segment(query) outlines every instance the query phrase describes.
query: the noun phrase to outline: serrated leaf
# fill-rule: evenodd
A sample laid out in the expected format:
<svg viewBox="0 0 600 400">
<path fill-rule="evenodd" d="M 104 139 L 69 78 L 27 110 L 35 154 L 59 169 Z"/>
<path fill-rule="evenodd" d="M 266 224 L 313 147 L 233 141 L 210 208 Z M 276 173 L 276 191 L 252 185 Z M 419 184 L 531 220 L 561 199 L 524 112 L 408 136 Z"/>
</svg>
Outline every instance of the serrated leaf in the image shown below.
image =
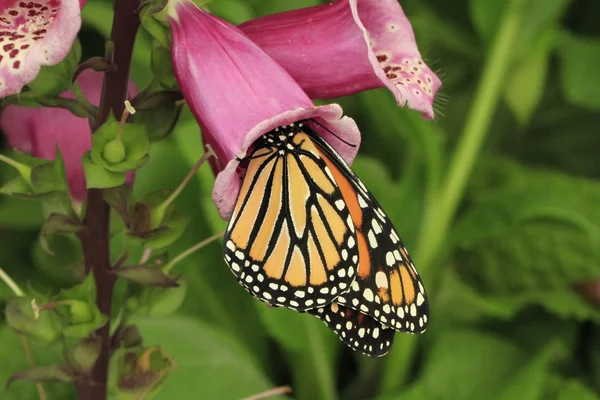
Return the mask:
<svg viewBox="0 0 600 400">
<path fill-rule="evenodd" d="M 526 359 L 525 354 L 516 345 L 501 337 L 485 333 L 466 330 L 444 331 L 431 349 L 419 383 L 423 385 L 424 399 L 441 400 L 478 400 L 488 398 L 493 398 L 503 391 L 518 369 Z"/>
<path fill-rule="evenodd" d="M 540 352 L 523 366 L 519 370 L 503 391 L 499 400 L 511 400 L 517 398 L 521 400 L 543 400 L 546 388 L 546 382 L 549 377 L 552 364 L 565 357 L 569 352 L 557 341 L 552 341 L 545 346 Z"/>
<path fill-rule="evenodd" d="M 177 280 L 172 279 L 159 269 L 154 267 L 143 265 L 137 265 L 133 266 L 126 266 L 113 268 L 112 272 L 119 277 L 140 285 L 145 286 L 174 287 L 178 286 Z"/>
<path fill-rule="evenodd" d="M 7 381 L 7 388 L 15 381 L 24 380 L 22 381 L 41 382 L 72 382 L 75 378 L 75 376 L 68 366 L 57 365 L 45 366 L 34 367 L 28 370 L 22 371 L 15 374 Z"/>
<path fill-rule="evenodd" d="M 461 250 L 458 255 L 461 260 L 460 271 L 463 276 L 469 276 L 491 294 L 506 294 L 524 290 L 544 290 L 565 288 L 576 282 L 597 277 L 600 273 L 600 213 L 596 205 L 600 203 L 600 184 L 594 181 L 578 178 L 555 172 L 526 169 L 517 165 L 507 168 L 493 162 L 480 170 L 482 182 L 497 182 L 489 187 L 480 188 L 474 203 L 459 222 L 453 236 L 454 243 Z M 501 177 L 495 171 L 504 169 Z"/>
</svg>

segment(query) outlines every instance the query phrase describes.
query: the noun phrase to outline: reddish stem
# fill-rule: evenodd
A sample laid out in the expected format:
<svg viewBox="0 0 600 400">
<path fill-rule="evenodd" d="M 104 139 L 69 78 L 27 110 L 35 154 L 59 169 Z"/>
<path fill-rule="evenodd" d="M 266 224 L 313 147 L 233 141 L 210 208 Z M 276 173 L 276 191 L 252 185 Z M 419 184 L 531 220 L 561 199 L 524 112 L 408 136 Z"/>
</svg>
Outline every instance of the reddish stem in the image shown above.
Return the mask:
<svg viewBox="0 0 600 400">
<path fill-rule="evenodd" d="M 114 4 L 114 16 L 111 34 L 111 39 L 114 44 L 114 62 L 116 69 L 105 73 L 99 111 L 94 130 L 106 121 L 111 111 L 118 118 L 122 114 L 127 93 L 131 60 L 135 39 L 140 22 L 137 12 L 140 0 L 116 0 Z M 97 305 L 101 313 L 107 316 L 111 315 L 113 291 L 116 279 L 111 272 L 109 245 L 109 207 L 102 197 L 102 191 L 98 189 L 88 189 L 86 215 L 84 219 L 85 229 L 80 232 L 79 237 L 83 248 L 86 273 L 90 271 L 94 274 L 97 292 Z M 110 323 L 107 323 L 94 333 L 101 338 L 101 353 L 89 377 L 82 377 L 76 384 L 80 399 L 103 400 L 107 399 L 107 385 L 110 356 Z"/>
</svg>

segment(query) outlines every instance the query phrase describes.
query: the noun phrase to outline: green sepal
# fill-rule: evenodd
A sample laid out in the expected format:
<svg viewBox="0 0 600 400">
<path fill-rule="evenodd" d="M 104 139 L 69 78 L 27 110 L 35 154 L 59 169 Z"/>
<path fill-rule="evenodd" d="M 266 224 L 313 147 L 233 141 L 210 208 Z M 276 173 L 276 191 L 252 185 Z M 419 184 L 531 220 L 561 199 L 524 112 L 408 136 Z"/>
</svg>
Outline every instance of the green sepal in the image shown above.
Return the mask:
<svg viewBox="0 0 600 400">
<path fill-rule="evenodd" d="M 72 382 L 76 377 L 75 371 L 72 370 L 69 366 L 61 365 L 50 365 L 48 366 L 39 366 L 26 370 L 18 372 L 10 377 L 6 384 L 7 389 L 15 381 L 46 382 Z"/>
<path fill-rule="evenodd" d="M 152 44 L 151 59 L 150 61 L 151 69 L 155 79 L 165 88 L 176 88 L 179 86 L 175 76 L 173 68 L 170 47 L 163 46 L 158 40 L 154 40 Z"/>
<path fill-rule="evenodd" d="M 139 330 L 135 325 L 129 325 L 121 329 L 118 333 L 118 341 L 121 347 L 126 348 L 133 348 L 137 347 L 141 345 L 143 341 L 143 339 Z"/>
<path fill-rule="evenodd" d="M 73 324 L 63 328 L 62 332 L 64 336 L 69 337 L 78 338 L 82 338 L 86 337 L 96 330 L 105 325 L 108 321 L 108 316 L 101 314 L 97 307 L 93 306 L 88 308 L 92 312 L 90 321 Z"/>
<path fill-rule="evenodd" d="M 128 184 L 125 183 L 119 186 L 108 188 L 103 191 L 103 198 L 121 217 L 126 227 L 130 227 L 129 206 L 132 199 L 132 195 L 131 190 Z"/>
<path fill-rule="evenodd" d="M 76 233 L 85 228 L 82 222 L 75 218 L 65 215 L 56 213 L 52 213 L 45 222 L 40 232 L 40 244 L 43 249 L 50 254 L 54 254 L 49 248 L 46 235 L 51 234 L 65 234 Z"/>
<path fill-rule="evenodd" d="M 114 163 L 105 158 L 106 150 L 106 146 L 110 143 L 118 140 L 119 131 L 121 128 L 120 123 L 113 119 L 103 125 L 92 137 L 92 147 L 90 154 L 91 161 L 109 171 L 114 172 L 127 172 L 141 167 L 148 162 L 149 140 L 143 125 L 128 123 L 124 125 L 120 138 L 125 150 L 125 155 L 123 161 Z"/>
<path fill-rule="evenodd" d="M 142 395 L 152 397 L 160 388 L 171 370 L 173 370 L 176 366 L 172 359 L 158 346 L 145 348 L 137 352 L 125 352 L 120 354 L 122 358 L 119 363 L 118 379 L 117 382 L 120 393 L 118 398 L 129 399 L 135 399 Z"/>
<path fill-rule="evenodd" d="M 30 297 L 8 297 L 5 309 L 6 322 L 13 330 L 49 343 L 54 341 L 59 337 L 61 329 L 61 325 L 59 317 L 53 310 L 46 310 L 40 313 L 36 316 L 32 303 L 34 299 Z"/>
<path fill-rule="evenodd" d="M 122 185 L 126 180 L 126 172 L 115 172 L 107 170 L 103 165 L 94 163 L 91 157 L 91 152 L 87 151 L 82 158 L 82 163 L 86 179 L 87 188 L 101 188 L 101 189 L 114 187 Z"/>
<path fill-rule="evenodd" d="M 174 313 L 181 307 L 186 295 L 188 287 L 188 281 L 184 276 L 179 276 L 176 281 L 179 286 L 167 288 L 155 287 L 146 287 L 141 290 L 139 294 L 137 307 L 134 313 L 156 317 L 164 317 Z"/>
<path fill-rule="evenodd" d="M 85 374 L 89 373 L 100 355 L 101 351 L 101 338 L 97 336 L 85 337 L 79 342 L 72 347 L 70 354 L 70 360 L 76 370 L 83 372 Z"/>
<path fill-rule="evenodd" d="M 57 296 L 57 300 L 80 300 L 91 304 L 95 304 L 96 298 L 96 287 L 94 277 L 92 273 L 88 273 L 84 280 L 78 284 L 67 289 L 63 289 Z"/>
<path fill-rule="evenodd" d="M 184 232 L 191 219 L 175 210 L 159 227 L 153 230 L 145 232 L 138 232 L 137 235 L 130 234 L 134 240 L 140 241 L 143 246 L 156 250 L 167 247 L 177 240 Z"/>
<path fill-rule="evenodd" d="M 31 82 L 27 85 L 30 90 L 31 95 L 41 96 L 44 95 L 52 95 L 57 96 L 70 89 L 72 83 L 72 79 L 81 58 L 82 50 L 80 42 L 76 39 L 70 51 L 64 60 L 55 65 L 49 66 L 42 66 L 34 81 Z"/>
<path fill-rule="evenodd" d="M 6 195 L 18 197 L 26 199 L 34 199 L 38 197 L 33 191 L 33 189 L 29 183 L 22 177 L 18 176 L 10 180 L 3 185 L 0 189 L 0 193 L 6 194 Z"/>
<path fill-rule="evenodd" d="M 155 16 L 164 10 L 164 4 L 160 4 L 160 2 L 155 2 L 149 4 L 143 8 L 140 14 L 140 19 L 143 27 L 153 38 L 161 46 L 169 50 L 171 46 L 171 33 L 168 24 L 165 24 L 158 20 Z"/>
<path fill-rule="evenodd" d="M 173 279 L 168 276 L 159 269 L 151 266 L 141 265 L 117 267 L 111 271 L 119 277 L 127 280 L 133 283 L 144 286 L 175 287 L 179 284 Z"/>
<path fill-rule="evenodd" d="M 133 121 L 144 125 L 149 139 L 152 142 L 158 141 L 167 138 L 173 131 L 179 119 L 183 106 L 182 104 L 171 103 L 154 110 L 139 110 L 133 118 Z"/>
<path fill-rule="evenodd" d="M 55 286 L 64 287 L 68 287 L 82 281 L 85 276 L 84 270 L 83 255 L 80 243 L 74 235 L 55 235 L 46 237 L 46 247 L 52 249 L 53 254 L 49 254 L 45 248 L 42 248 L 41 240 L 39 240 L 33 245 L 31 253 L 31 258 L 37 274 L 45 281 Z"/>
</svg>

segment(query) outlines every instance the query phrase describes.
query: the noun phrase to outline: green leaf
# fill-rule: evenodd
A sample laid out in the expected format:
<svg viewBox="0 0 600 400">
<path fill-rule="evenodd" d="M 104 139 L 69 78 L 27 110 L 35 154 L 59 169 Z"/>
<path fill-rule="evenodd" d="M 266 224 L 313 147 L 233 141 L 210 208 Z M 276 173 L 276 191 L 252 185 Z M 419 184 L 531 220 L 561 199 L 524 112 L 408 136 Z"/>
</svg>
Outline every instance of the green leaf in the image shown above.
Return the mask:
<svg viewBox="0 0 600 400">
<path fill-rule="evenodd" d="M 138 317 L 134 321 L 141 331 L 146 343 L 160 343 L 162 349 L 171 356 L 178 366 L 176 370 L 172 371 L 156 399 L 181 400 L 189 399 L 191 393 L 201 393 L 203 398 L 228 399 L 240 399 L 275 387 L 258 367 L 253 358 L 244 347 L 230 336 L 229 332 L 215 329 L 206 324 L 194 319 L 180 316 L 173 316 L 159 319 Z M 280 396 L 272 399 L 281 399 Z"/>
<path fill-rule="evenodd" d="M 54 254 L 49 248 L 46 237 L 49 234 L 63 234 L 76 233 L 84 229 L 84 225 L 79 220 L 69 216 L 57 213 L 52 213 L 45 222 L 40 232 L 40 245 L 48 254 Z"/>
<path fill-rule="evenodd" d="M 75 376 L 69 367 L 60 365 L 52 365 L 50 366 L 41 366 L 18 372 L 11 376 L 7 383 L 7 387 L 10 387 L 11 383 L 15 381 L 45 382 L 72 382 L 75 378 Z"/>
<path fill-rule="evenodd" d="M 573 104 L 583 107 L 595 110 L 600 109 L 600 97 L 597 95 L 600 90 L 600 76 L 597 72 L 600 68 L 600 40 L 575 36 L 563 31 L 559 46 L 559 52 L 561 64 L 561 82 L 563 92 L 567 100 Z"/>
<path fill-rule="evenodd" d="M 39 194 L 55 192 L 67 192 L 68 188 L 64 163 L 61 153 L 57 145 L 56 150 L 56 158 L 53 160 L 44 162 L 34 166 L 31 171 L 31 184 L 36 194 Z"/>
<path fill-rule="evenodd" d="M 480 177 L 474 181 L 496 182 L 476 190 L 475 202 L 459 221 L 453 236 L 454 244 L 460 249 L 461 265 L 460 271 L 463 276 L 469 276 L 491 294 L 506 294 L 524 290 L 560 289 L 568 287 L 572 283 L 600 276 L 600 264 L 596 263 L 600 256 L 600 213 L 597 206 L 600 202 L 600 184 L 590 180 L 571 177 L 561 173 L 538 170 L 528 170 L 515 164 L 495 161 L 479 168 Z"/>
<path fill-rule="evenodd" d="M 334 379 L 335 373 L 334 360 L 341 343 L 334 333 L 329 330 L 323 322 L 308 314 L 301 314 L 294 311 L 282 308 L 272 308 L 255 301 L 264 325 L 270 335 L 276 339 L 286 350 L 288 360 L 294 367 L 294 383 L 295 392 L 299 398 L 332 399 L 336 398 Z"/>
<path fill-rule="evenodd" d="M 16 373 L 31 368 L 23 348 L 22 342 L 17 334 L 5 325 L 0 325 L 0 361 L 0 381 L 3 385 Z M 61 346 L 50 346 L 45 342 L 37 340 L 27 340 L 35 359 L 36 365 L 50 365 L 62 363 L 64 362 L 61 352 Z M 35 399 L 39 398 L 35 385 L 23 383 L 18 383 L 10 386 L 10 388 L 1 388 L 1 396 L 2 400 L 14 400 Z M 44 383 L 44 389 L 47 395 L 48 399 L 76 399 L 73 384 L 57 383 Z"/>
<path fill-rule="evenodd" d="M 569 320 L 583 321 L 592 320 L 600 323 L 600 310 L 569 287 L 552 289 L 532 289 L 521 292 L 502 295 L 496 295 L 488 293 L 482 293 L 462 280 L 456 273 L 449 271 L 442 276 L 444 277 L 440 292 L 437 296 L 441 304 L 436 313 L 450 321 L 472 322 L 486 318 L 494 318 L 502 320 L 510 320 L 527 308 L 533 306 L 539 306 L 548 312 L 562 319 Z"/>
<path fill-rule="evenodd" d="M 119 186 L 105 189 L 102 193 L 104 199 L 114 210 L 118 212 L 126 226 L 130 226 L 129 213 L 129 205 L 132 199 L 132 194 L 129 185 L 126 183 Z"/>
<path fill-rule="evenodd" d="M 27 85 L 32 92 L 31 94 L 36 96 L 47 95 L 53 95 L 57 96 L 70 89 L 74 73 L 81 58 L 82 51 L 80 41 L 76 39 L 70 51 L 64 60 L 55 65 L 49 66 L 43 66 L 35 79 Z"/>
<path fill-rule="evenodd" d="M 568 379 L 570 380 L 565 380 L 561 383 L 559 392 L 556 397 L 556 400 L 596 400 L 600 399 L 599 395 L 580 381 L 573 379 Z"/>
<path fill-rule="evenodd" d="M 107 188 L 119 186 L 126 182 L 126 172 L 116 172 L 108 170 L 101 164 L 96 164 L 92 159 L 88 150 L 82 158 L 82 162 L 88 188 Z"/>
<path fill-rule="evenodd" d="M 552 50 L 556 40 L 556 31 L 552 29 L 545 31 L 539 42 L 534 45 L 531 53 L 517 62 L 509 76 L 504 95 L 508 105 L 517 118 L 518 122 L 522 125 L 528 124 L 534 112 L 542 99 L 544 92 L 548 69 Z"/>
<path fill-rule="evenodd" d="M 465 330 L 447 330 L 435 341 L 425 364 L 421 379 L 419 383 L 423 385 L 424 398 L 434 400 L 440 399 L 449 400 L 475 400 L 493 398 L 504 390 L 526 358 L 522 351 L 512 343 L 500 337 L 480 332 Z"/>
<path fill-rule="evenodd" d="M 46 248 L 43 248 L 41 239 L 34 244 L 31 253 L 32 261 L 36 269 L 36 272 L 42 276 L 44 280 L 48 280 L 62 287 L 68 287 L 82 281 L 85 276 L 84 272 L 83 255 L 79 240 L 75 236 L 54 235 L 46 238 Z M 48 253 L 47 248 L 52 249 L 52 254 Z"/>
<path fill-rule="evenodd" d="M 503 391 L 500 400 L 511 400 L 517 398 L 521 400 L 541 400 L 545 399 L 546 382 L 549 378 L 551 366 L 560 359 L 564 359 L 568 352 L 558 341 L 552 341 L 541 351 L 523 366 L 519 370 Z"/>
<path fill-rule="evenodd" d="M 145 286 L 174 287 L 179 286 L 176 280 L 169 277 L 159 269 L 151 266 L 141 265 L 137 265 L 133 266 L 126 266 L 113 268 L 112 272 L 119 277 L 140 285 Z"/>
</svg>

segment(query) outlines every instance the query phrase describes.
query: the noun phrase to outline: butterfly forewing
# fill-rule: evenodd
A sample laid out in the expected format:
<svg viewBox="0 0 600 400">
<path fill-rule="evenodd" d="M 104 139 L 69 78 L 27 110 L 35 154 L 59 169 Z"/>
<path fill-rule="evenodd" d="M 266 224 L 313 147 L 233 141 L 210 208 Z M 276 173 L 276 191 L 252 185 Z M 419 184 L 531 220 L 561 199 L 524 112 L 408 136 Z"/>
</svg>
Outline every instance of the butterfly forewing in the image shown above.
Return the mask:
<svg viewBox="0 0 600 400">
<path fill-rule="evenodd" d="M 308 312 L 320 318 L 330 329 L 334 331 L 343 342 L 354 350 L 369 356 L 383 356 L 388 352 L 393 342 L 395 332 L 392 328 L 385 327 L 373 318 L 346 306 L 333 302 L 321 308 L 310 310 Z"/>
<path fill-rule="evenodd" d="M 349 288 L 356 275 L 358 266 L 358 250 L 353 222 L 341 192 L 327 167 L 326 162 L 317 156 L 318 151 L 312 140 L 295 126 L 267 134 L 257 143 L 249 159 L 241 190 L 224 239 L 224 257 L 230 268 L 244 287 L 253 295 L 270 304 L 296 309 L 302 311 L 331 303 L 340 293 Z"/>
<path fill-rule="evenodd" d="M 402 332 L 417 333 L 425 331 L 428 321 L 428 302 L 424 287 L 409 255 L 393 225 L 373 196 L 345 162 L 324 140 L 313 133 L 311 135 L 321 153 L 320 157 L 325 161 L 343 195 L 356 229 L 356 236 L 359 252 L 359 267 L 357 278 L 352 284 L 350 289 L 339 296 L 336 300 L 339 304 L 355 309 L 372 317 L 385 326 Z"/>
</svg>

